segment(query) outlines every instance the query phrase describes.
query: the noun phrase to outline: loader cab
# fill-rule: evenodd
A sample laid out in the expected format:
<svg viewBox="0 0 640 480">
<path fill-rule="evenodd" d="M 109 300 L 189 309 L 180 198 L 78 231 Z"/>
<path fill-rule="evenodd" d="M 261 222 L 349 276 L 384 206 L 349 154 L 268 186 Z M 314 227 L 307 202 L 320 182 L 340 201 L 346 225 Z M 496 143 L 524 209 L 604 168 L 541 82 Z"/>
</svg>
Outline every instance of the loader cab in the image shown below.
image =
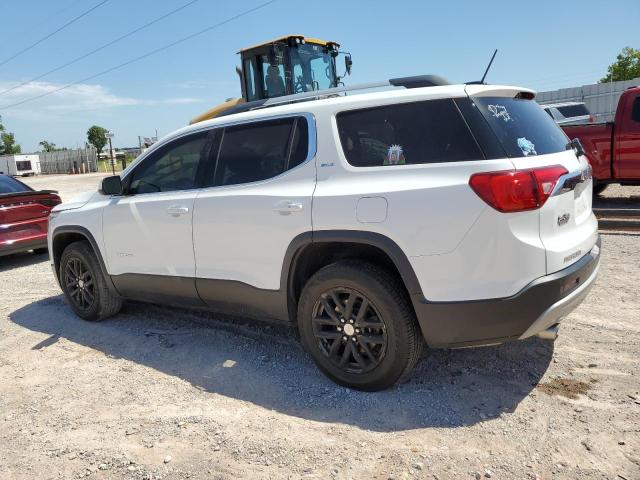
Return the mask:
<svg viewBox="0 0 640 480">
<path fill-rule="evenodd" d="M 337 43 L 293 35 L 279 38 L 269 42 L 244 49 L 240 51 L 242 66 L 240 70 L 243 97 L 247 102 L 336 87 L 341 83 L 336 67 L 336 59 L 339 54 Z M 351 58 L 347 55 L 345 59 L 345 69 L 350 72 Z"/>
<path fill-rule="evenodd" d="M 328 89 L 343 85 L 342 78 L 351 73 L 352 59 L 349 53 L 339 51 L 339 43 L 306 37 L 300 35 L 289 35 L 243 49 L 239 53 L 241 57 L 241 65 L 235 69 L 240 78 L 242 98 L 231 98 L 192 119 L 190 125 L 233 112 L 248 102 L 264 102 L 268 99 L 307 92 Z M 336 69 L 336 60 L 340 54 L 344 56 L 344 66 Z"/>
</svg>

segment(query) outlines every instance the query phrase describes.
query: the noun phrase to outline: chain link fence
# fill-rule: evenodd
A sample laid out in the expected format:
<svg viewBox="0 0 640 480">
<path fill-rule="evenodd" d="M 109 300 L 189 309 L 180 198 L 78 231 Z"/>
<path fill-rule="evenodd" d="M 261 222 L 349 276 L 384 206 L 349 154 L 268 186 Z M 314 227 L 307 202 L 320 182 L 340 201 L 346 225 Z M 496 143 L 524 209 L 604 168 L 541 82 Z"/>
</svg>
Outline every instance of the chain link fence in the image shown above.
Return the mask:
<svg viewBox="0 0 640 480">
<path fill-rule="evenodd" d="M 39 152 L 40 169 L 42 174 L 61 174 L 72 173 L 95 172 L 98 170 L 96 149 L 92 148 L 85 148 L 87 149 L 65 150 L 50 152 Z"/>
</svg>

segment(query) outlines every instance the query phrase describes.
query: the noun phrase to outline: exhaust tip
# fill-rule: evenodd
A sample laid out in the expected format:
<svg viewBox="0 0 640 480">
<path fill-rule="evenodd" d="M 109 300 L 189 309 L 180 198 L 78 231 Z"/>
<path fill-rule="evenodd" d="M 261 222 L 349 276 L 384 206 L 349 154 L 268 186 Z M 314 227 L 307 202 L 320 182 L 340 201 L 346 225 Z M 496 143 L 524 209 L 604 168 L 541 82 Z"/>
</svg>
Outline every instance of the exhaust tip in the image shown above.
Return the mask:
<svg viewBox="0 0 640 480">
<path fill-rule="evenodd" d="M 550 340 L 552 341 L 556 339 L 558 335 L 559 328 L 559 324 L 555 324 L 550 327 L 540 332 L 536 335 L 539 338 L 546 340 Z"/>
</svg>

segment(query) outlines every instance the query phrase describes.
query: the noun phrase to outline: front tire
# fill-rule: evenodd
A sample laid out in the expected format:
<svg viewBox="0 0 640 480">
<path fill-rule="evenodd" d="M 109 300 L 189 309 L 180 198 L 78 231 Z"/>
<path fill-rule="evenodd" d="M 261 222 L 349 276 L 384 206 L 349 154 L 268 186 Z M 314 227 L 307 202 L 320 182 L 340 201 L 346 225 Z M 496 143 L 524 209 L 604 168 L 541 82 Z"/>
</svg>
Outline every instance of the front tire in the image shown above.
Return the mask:
<svg viewBox="0 0 640 480">
<path fill-rule="evenodd" d="M 365 262 L 345 261 L 326 266 L 313 275 L 304 287 L 298 306 L 298 323 L 302 344 L 321 371 L 338 384 L 359 390 L 376 391 L 388 388 L 404 378 L 410 373 L 420 357 L 424 343 L 408 296 L 400 281 L 386 270 Z"/>
<path fill-rule="evenodd" d="M 84 241 L 77 241 L 66 247 L 61 257 L 59 274 L 60 284 L 67 300 L 73 311 L 81 318 L 91 321 L 100 321 L 116 314 L 120 311 L 122 304 L 122 299 L 109 288 L 94 252 L 90 245 Z"/>
</svg>

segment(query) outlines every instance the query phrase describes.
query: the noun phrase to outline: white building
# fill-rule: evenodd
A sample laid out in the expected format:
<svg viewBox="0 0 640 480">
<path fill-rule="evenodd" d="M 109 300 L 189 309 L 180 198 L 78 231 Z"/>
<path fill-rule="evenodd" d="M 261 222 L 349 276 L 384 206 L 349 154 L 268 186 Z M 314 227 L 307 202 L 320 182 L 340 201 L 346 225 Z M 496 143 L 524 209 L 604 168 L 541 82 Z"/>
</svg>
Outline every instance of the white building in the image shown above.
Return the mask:
<svg viewBox="0 0 640 480">
<path fill-rule="evenodd" d="M 22 155 L 8 155 L 0 156 L 0 174 L 5 173 L 3 174 L 18 176 L 26 176 L 39 174 L 41 171 L 39 155 L 35 154 L 26 154 Z"/>
</svg>

